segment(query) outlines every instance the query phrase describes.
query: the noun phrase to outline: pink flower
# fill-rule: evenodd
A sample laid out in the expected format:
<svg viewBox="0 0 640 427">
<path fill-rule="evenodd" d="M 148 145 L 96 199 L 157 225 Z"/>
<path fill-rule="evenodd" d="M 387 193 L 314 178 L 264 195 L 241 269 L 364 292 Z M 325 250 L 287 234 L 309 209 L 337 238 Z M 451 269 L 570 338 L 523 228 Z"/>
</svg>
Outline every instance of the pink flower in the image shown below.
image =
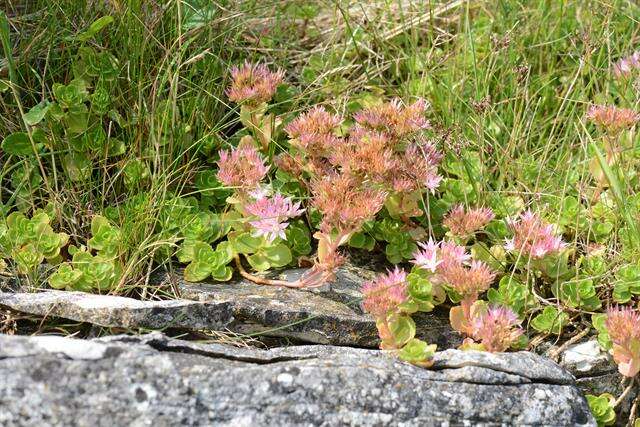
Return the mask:
<svg viewBox="0 0 640 427">
<path fill-rule="evenodd" d="M 448 228 L 452 235 L 460 237 L 468 237 L 491 221 L 494 217 L 492 210 L 488 208 L 477 208 L 466 211 L 462 205 L 456 205 L 443 220 L 443 225 Z"/>
<path fill-rule="evenodd" d="M 477 299 L 478 295 L 485 291 L 490 287 L 494 280 L 496 275 L 485 263 L 478 261 L 472 261 L 468 267 L 461 264 L 456 264 L 446 265 L 443 263 L 438 270 L 439 275 L 442 282 L 450 287 L 465 299 Z"/>
<path fill-rule="evenodd" d="M 627 77 L 631 75 L 634 71 L 640 70 L 640 51 L 636 51 L 631 55 L 625 58 L 620 59 L 615 63 L 613 67 L 614 75 L 617 77 Z"/>
<path fill-rule="evenodd" d="M 311 137 L 315 135 L 323 135 L 332 134 L 337 127 L 341 124 L 342 120 L 340 116 L 331 114 L 325 110 L 323 106 L 316 106 L 305 112 L 300 115 L 286 126 L 285 130 L 291 139 L 298 139 L 306 137 Z"/>
<path fill-rule="evenodd" d="M 438 175 L 431 175 L 425 179 L 424 184 L 427 189 L 429 189 L 432 194 L 435 194 L 435 191 L 439 186 L 442 180 L 442 176 Z"/>
<path fill-rule="evenodd" d="M 428 104 L 425 100 L 421 99 L 410 105 L 404 107 L 399 99 L 396 98 L 389 102 L 367 108 L 355 114 L 354 119 L 360 126 L 371 130 L 381 131 L 395 139 L 404 137 L 423 129 L 426 129 L 430 127 L 428 120 L 424 117 Z"/>
<path fill-rule="evenodd" d="M 611 308 L 607 310 L 607 318 L 605 324 L 613 344 L 613 357 L 618 366 L 619 372 L 624 375 L 629 377 L 633 377 L 640 372 L 640 314 L 635 310 L 630 307 L 618 308 Z"/>
<path fill-rule="evenodd" d="M 284 73 L 281 69 L 272 73 L 265 64 L 253 64 L 246 62 L 243 66 L 231 68 L 232 83 L 226 92 L 230 100 L 239 103 L 244 103 L 255 106 L 271 100 L 279 84 L 283 81 Z"/>
<path fill-rule="evenodd" d="M 471 256 L 467 253 L 466 248 L 449 241 L 436 243 L 431 239 L 426 243 L 417 243 L 421 248 L 414 253 L 413 263 L 419 267 L 435 273 L 431 279 L 434 284 L 445 284 L 452 288 L 464 298 L 473 299 L 489 288 L 495 278 L 495 273 L 484 263 L 477 261 L 471 261 Z"/>
<path fill-rule="evenodd" d="M 640 119 L 640 114 L 630 109 L 620 108 L 613 106 L 594 105 L 589 108 L 586 117 L 598 126 L 603 128 L 609 133 L 616 134 L 626 129 L 632 128 Z"/>
<path fill-rule="evenodd" d="M 398 306 L 407 301 L 408 297 L 406 279 L 406 272 L 396 267 L 393 271 L 389 271 L 385 274 L 378 276 L 375 280 L 364 283 L 362 287 L 363 299 L 363 309 L 369 313 L 377 317 L 381 317 L 386 315 L 398 308 Z"/>
<path fill-rule="evenodd" d="M 340 169 L 345 173 L 354 176 L 369 177 L 377 182 L 384 182 L 389 174 L 395 166 L 392 150 L 388 146 L 388 138 L 383 134 L 379 132 L 369 131 L 363 129 L 353 130 L 348 139 L 342 140 L 340 144 L 336 145 L 328 157 L 331 164 Z"/>
<path fill-rule="evenodd" d="M 237 188 L 241 190 L 250 190 L 255 189 L 268 172 L 268 168 L 255 147 L 249 144 L 243 144 L 230 151 L 222 150 L 219 153 L 220 158 L 217 163 L 219 168 L 217 176 L 221 183 L 227 186 Z"/>
<path fill-rule="evenodd" d="M 439 244 L 434 242 L 431 237 L 427 243 L 418 242 L 418 246 L 423 249 L 419 249 L 413 254 L 414 258 L 411 262 L 419 267 L 432 272 L 435 272 L 437 267 L 443 261 L 438 260 L 438 256 Z"/>
<path fill-rule="evenodd" d="M 451 241 L 443 241 L 440 245 L 440 255 L 442 262 L 441 268 L 445 269 L 451 266 L 466 264 L 471 259 L 471 255 L 467 253 L 466 247 L 457 244 Z"/>
<path fill-rule="evenodd" d="M 360 229 L 363 223 L 373 218 L 382 207 L 386 198 L 386 193 L 376 188 L 369 187 L 357 181 L 349 175 L 333 173 L 313 181 L 311 187 L 311 191 L 313 195 L 312 204 L 319 210 L 323 217 L 319 229 L 326 234 L 330 234 L 335 230 L 341 233 L 350 233 Z"/>
<path fill-rule="evenodd" d="M 316 106 L 299 116 L 286 126 L 285 130 L 291 139 L 292 144 L 302 149 L 308 156 L 317 157 L 317 156 L 326 157 L 341 142 L 341 138 L 337 137 L 334 133 L 335 129 L 341 124 L 342 120 L 340 116 L 331 114 L 320 106 Z"/>
<path fill-rule="evenodd" d="M 255 189 L 249 192 L 249 196 L 256 200 L 261 199 L 268 197 L 271 193 L 271 188 L 267 185 L 259 185 L 255 187 Z"/>
<path fill-rule="evenodd" d="M 481 343 L 486 351 L 493 352 L 501 352 L 506 350 L 514 344 L 519 338 L 523 334 L 523 330 L 519 327 L 520 321 L 517 316 L 510 308 L 494 306 L 489 308 L 486 312 L 475 317 L 472 323 L 472 335 L 475 340 Z"/>
<path fill-rule="evenodd" d="M 285 229 L 288 225 L 287 219 L 298 216 L 304 212 L 300 207 L 300 202 L 293 203 L 291 198 L 286 198 L 279 194 L 275 194 L 272 198 L 261 197 L 254 202 L 245 206 L 246 213 L 258 218 L 249 222 L 255 229 L 256 236 L 265 236 L 270 243 L 278 237 L 286 241 Z"/>
<path fill-rule="evenodd" d="M 408 145 L 404 153 L 398 157 L 396 165 L 392 172 L 394 178 L 393 187 L 395 191 L 412 191 L 426 188 L 434 193 L 443 178 L 438 173 L 438 165 L 442 158 L 442 156 L 432 143 L 425 143 L 421 145 L 413 144 Z"/>
<path fill-rule="evenodd" d="M 565 247 L 565 243 L 563 243 L 561 238 L 554 235 L 554 229 L 553 225 L 546 223 L 536 214 L 529 210 L 523 213 L 518 221 L 510 221 L 509 224 L 514 234 L 513 238 L 506 241 L 505 248 L 510 251 L 518 251 L 525 255 L 529 256 L 536 259 L 542 258 L 549 254 L 556 253 Z"/>
</svg>

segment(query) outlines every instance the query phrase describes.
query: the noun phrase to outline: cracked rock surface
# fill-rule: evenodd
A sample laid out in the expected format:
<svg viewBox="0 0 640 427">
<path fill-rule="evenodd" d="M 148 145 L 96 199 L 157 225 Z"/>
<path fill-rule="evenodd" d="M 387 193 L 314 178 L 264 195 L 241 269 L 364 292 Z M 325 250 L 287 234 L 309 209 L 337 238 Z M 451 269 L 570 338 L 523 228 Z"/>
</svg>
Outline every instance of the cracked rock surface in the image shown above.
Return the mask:
<svg viewBox="0 0 640 427">
<path fill-rule="evenodd" d="M 225 283 L 185 283 L 180 274 L 162 274 L 154 277 L 154 284 L 172 281 L 180 291 L 182 299 L 159 301 L 142 301 L 130 298 L 51 290 L 36 293 L 16 292 L 0 292 L 0 305 L 21 312 L 43 316 L 56 316 L 77 321 L 88 322 L 101 326 L 134 329 L 163 329 L 168 327 L 193 330 L 197 329 L 228 330 L 239 333 L 262 333 L 269 336 L 283 337 L 309 343 L 370 347 L 378 346 L 378 337 L 374 320 L 360 309 L 361 295 L 359 290 L 364 279 L 372 275 L 370 271 L 350 267 L 339 270 L 335 284 L 318 290 L 301 290 L 258 285 L 245 281 Z M 449 327 L 448 314 L 442 310 L 414 316 L 420 337 L 443 348 L 455 347 L 460 343 L 460 337 Z M 302 270 L 291 270 L 284 273 L 285 278 L 294 279 Z"/>
<path fill-rule="evenodd" d="M 180 341 L 156 333 L 143 336 L 119 336 L 90 340 L 45 336 L 27 337 L 0 335 L 0 426 L 133 426 L 206 425 L 241 426 L 272 425 L 276 426 L 355 425 L 359 426 L 412 425 L 547 425 L 560 426 L 595 425 L 585 400 L 570 374 L 549 360 L 530 353 L 493 354 L 452 350 L 437 353 L 433 368 L 428 370 L 408 365 L 380 351 L 328 346 L 303 346 L 264 350 Z"/>
</svg>

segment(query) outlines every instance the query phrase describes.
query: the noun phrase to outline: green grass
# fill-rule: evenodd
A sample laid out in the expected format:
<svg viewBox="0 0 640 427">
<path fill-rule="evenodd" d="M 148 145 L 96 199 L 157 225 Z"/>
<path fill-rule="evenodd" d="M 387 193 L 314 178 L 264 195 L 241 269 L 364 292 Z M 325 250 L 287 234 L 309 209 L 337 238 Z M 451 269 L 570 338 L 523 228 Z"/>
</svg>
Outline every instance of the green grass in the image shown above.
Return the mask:
<svg viewBox="0 0 640 427">
<path fill-rule="evenodd" d="M 195 11 L 185 2 L 171 2 L 163 6 L 140 1 L 118 2 L 42 2 L 9 5 L 10 34 L 16 68 L 10 77 L 16 97 L 10 91 L 4 92 L 1 110 L 0 134 L 4 136 L 24 128 L 18 109 L 26 110 L 45 99 L 52 99 L 51 89 L 54 83 L 68 83 L 73 77 L 72 67 L 81 43 L 74 38 L 100 16 L 113 15 L 116 20 L 86 44 L 99 51 L 111 52 L 119 61 L 120 74 L 110 93 L 113 114 L 103 122 L 104 128 L 125 143 L 127 154 L 116 162 L 96 161 L 92 168 L 103 170 L 81 183 L 71 182 L 59 176 L 46 176 L 43 185 L 33 191 L 25 202 L 33 206 L 40 206 L 48 201 L 56 201 L 61 225 L 76 241 L 81 241 L 87 234 L 91 216 L 108 206 L 121 202 L 131 194 L 122 188 L 121 169 L 130 158 L 142 158 L 152 165 L 150 181 L 153 198 L 146 218 L 123 218 L 130 236 L 132 272 L 138 273 L 152 243 L 147 238 L 156 221 L 155 207 L 165 199 L 168 191 L 180 191 L 193 177 L 193 173 L 208 163 L 195 160 L 194 147 L 205 141 L 219 146 L 222 134 L 233 124 L 223 94 L 229 66 L 247 56 L 240 39 L 243 19 L 231 19 L 232 13 L 212 5 L 209 10 Z M 5 187 L 12 171 L 21 161 L 4 153 L 0 155 L 0 179 L 3 183 L 2 202 L 10 201 L 13 188 Z M 45 160 L 60 164 L 65 148 Z M 197 13 L 213 18 L 199 23 Z"/>
</svg>

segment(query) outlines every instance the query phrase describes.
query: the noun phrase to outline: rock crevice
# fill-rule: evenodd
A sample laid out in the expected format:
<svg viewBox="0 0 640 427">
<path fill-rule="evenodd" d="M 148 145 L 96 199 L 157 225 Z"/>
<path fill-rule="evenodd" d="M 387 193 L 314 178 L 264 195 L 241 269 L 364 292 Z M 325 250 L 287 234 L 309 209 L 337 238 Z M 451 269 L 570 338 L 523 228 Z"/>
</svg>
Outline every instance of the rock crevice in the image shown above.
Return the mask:
<svg viewBox="0 0 640 427">
<path fill-rule="evenodd" d="M 181 300 L 143 301 L 125 297 L 53 290 L 48 290 L 36 293 L 18 292 L 0 292 L 0 306 L 20 312 L 42 316 L 55 316 L 105 327 L 128 329 L 135 331 L 141 329 L 163 330 L 170 328 L 189 330 L 207 329 L 245 334 L 257 334 L 294 340 L 298 342 L 376 348 L 379 341 L 374 319 L 360 310 L 361 297 L 360 288 L 368 272 L 350 268 L 339 269 L 336 282 L 328 290 L 301 290 L 259 285 L 245 281 L 229 283 L 186 283 L 177 275 L 162 274 L 154 276 L 153 284 L 176 282 L 181 291 Z M 450 328 L 447 312 L 439 310 L 415 316 L 419 337 L 442 348 L 450 348 L 460 343 L 460 337 Z M 295 277 L 299 270 L 284 272 L 285 278 Z"/>
</svg>

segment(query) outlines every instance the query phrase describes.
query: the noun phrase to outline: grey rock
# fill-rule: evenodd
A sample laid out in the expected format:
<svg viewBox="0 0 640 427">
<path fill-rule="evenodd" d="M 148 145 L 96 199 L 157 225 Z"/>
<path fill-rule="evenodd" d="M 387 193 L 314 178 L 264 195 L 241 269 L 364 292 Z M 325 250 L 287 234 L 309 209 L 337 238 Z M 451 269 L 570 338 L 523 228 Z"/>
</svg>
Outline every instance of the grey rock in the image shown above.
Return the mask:
<svg viewBox="0 0 640 427">
<path fill-rule="evenodd" d="M 625 388 L 624 378 L 618 371 L 617 366 L 610 355 L 601 348 L 596 339 L 569 346 L 563 353 L 559 364 L 573 374 L 578 385 L 585 394 L 599 395 L 604 393 L 608 393 L 616 397 L 622 394 Z M 633 402 L 638 395 L 637 388 L 629 393 L 616 409 L 617 417 L 617 425 L 625 425 Z"/>
<path fill-rule="evenodd" d="M 450 350 L 436 354 L 433 368 L 428 370 L 404 363 L 381 351 L 316 345 L 263 350 L 175 340 L 156 333 L 143 336 L 115 336 L 88 341 L 59 337 L 27 337 L 0 335 L 0 426 L 163 426 L 184 425 L 263 426 L 323 426 L 510 425 L 595 426 L 586 402 L 572 376 L 549 360 L 530 353 L 493 354 Z"/>
<path fill-rule="evenodd" d="M 616 368 L 609 354 L 602 350 L 597 340 L 591 340 L 569 346 L 562 354 L 561 364 L 569 370 L 578 374 L 580 373 L 594 375 L 601 373 L 607 373 Z"/>
<path fill-rule="evenodd" d="M 41 292 L 0 292 L 0 305 L 21 312 L 43 316 L 55 316 L 94 324 L 107 327 L 160 329 L 171 327 L 187 327 L 195 329 L 209 328 L 213 329 L 224 328 L 232 315 L 230 305 L 217 305 L 213 311 L 202 302 L 179 300 L 145 301 L 119 296 L 93 294 L 82 292 L 51 290 L 45 290 Z"/>
<path fill-rule="evenodd" d="M 374 320 L 361 310 L 360 284 L 373 272 L 350 267 L 339 270 L 336 283 L 322 289 L 302 290 L 259 285 L 246 281 L 223 283 L 189 283 L 184 281 L 180 274 L 154 276 L 154 284 L 170 282 L 180 291 L 182 299 L 163 301 L 141 301 L 130 298 L 51 290 L 37 293 L 15 292 L 0 292 L 0 305 L 21 312 L 43 316 L 55 316 L 107 327 L 156 329 L 175 328 L 193 330 L 206 329 L 289 338 L 310 343 L 372 347 L 376 347 L 379 342 Z M 457 346 L 461 338 L 449 327 L 448 314 L 444 311 L 415 315 L 419 337 L 445 348 Z M 284 273 L 290 280 L 300 274 L 301 270 L 292 270 Z"/>
</svg>

